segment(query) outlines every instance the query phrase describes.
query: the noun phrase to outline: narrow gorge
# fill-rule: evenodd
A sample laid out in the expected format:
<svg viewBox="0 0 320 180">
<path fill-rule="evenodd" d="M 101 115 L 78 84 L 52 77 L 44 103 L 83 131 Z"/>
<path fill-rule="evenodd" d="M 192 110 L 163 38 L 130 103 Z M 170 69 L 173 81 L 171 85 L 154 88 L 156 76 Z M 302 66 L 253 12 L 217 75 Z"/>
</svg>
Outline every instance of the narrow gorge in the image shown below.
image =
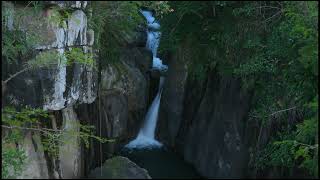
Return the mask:
<svg viewBox="0 0 320 180">
<path fill-rule="evenodd" d="M 162 179 L 271 178 L 318 178 L 318 1 L 285 2 L 281 1 L 157 1 L 2 1 L 2 179 L 77 179 L 81 178 L 100 179 Z"/>
</svg>

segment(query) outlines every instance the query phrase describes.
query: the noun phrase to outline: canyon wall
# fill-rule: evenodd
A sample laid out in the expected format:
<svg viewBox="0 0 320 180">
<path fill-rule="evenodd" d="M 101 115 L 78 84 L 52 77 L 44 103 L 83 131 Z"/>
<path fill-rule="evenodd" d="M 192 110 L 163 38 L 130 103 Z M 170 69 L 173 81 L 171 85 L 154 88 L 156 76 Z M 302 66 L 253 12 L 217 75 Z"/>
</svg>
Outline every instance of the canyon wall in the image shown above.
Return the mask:
<svg viewBox="0 0 320 180">
<path fill-rule="evenodd" d="M 168 145 L 184 157 L 186 161 L 194 165 L 197 170 L 202 176 L 212 178 L 241 177 L 245 176 L 246 169 L 248 162 L 248 151 L 246 127 L 246 120 L 249 108 L 251 93 L 241 89 L 241 84 L 239 80 L 229 76 L 225 76 L 221 75 L 216 71 L 206 73 L 206 78 L 202 80 L 195 80 L 189 72 L 186 65 L 194 56 L 190 54 L 192 46 L 184 42 L 172 56 L 172 59 L 168 60 L 169 69 L 164 88 L 157 130 L 157 134 L 160 141 Z"/>
</svg>

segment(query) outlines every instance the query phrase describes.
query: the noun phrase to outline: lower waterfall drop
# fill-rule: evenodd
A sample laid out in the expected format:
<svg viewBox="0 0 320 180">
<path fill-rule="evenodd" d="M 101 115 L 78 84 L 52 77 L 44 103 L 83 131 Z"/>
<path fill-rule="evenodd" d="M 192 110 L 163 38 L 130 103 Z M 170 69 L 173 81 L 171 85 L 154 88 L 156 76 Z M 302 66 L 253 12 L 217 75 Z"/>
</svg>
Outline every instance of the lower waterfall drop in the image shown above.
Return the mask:
<svg viewBox="0 0 320 180">
<path fill-rule="evenodd" d="M 159 88 L 158 92 L 151 105 L 149 108 L 145 118 L 145 121 L 143 126 L 140 130 L 138 135 L 135 139 L 125 146 L 127 148 L 146 148 L 161 147 L 162 145 L 161 143 L 156 140 L 155 139 L 155 131 L 158 115 L 158 111 L 159 111 L 162 88 L 164 80 L 164 77 L 160 77 Z"/>
</svg>

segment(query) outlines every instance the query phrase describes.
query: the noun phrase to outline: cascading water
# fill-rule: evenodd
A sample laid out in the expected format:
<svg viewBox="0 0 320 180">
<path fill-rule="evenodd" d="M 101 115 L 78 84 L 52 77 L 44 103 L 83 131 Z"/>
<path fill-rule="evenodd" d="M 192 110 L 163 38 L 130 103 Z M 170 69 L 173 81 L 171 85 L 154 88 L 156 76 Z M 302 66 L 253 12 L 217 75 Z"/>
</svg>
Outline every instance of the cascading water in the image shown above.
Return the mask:
<svg viewBox="0 0 320 180">
<path fill-rule="evenodd" d="M 158 112 L 160 104 L 163 83 L 164 81 L 164 77 L 160 77 L 159 87 L 158 92 L 147 112 L 144 124 L 140 130 L 138 135 L 135 139 L 125 146 L 127 148 L 142 148 L 161 147 L 162 145 L 161 143 L 154 139 L 155 130 L 158 116 Z M 147 40 L 146 47 L 152 51 L 153 57 L 153 63 L 152 68 L 157 69 L 161 71 L 165 71 L 169 68 L 167 66 L 162 64 L 162 60 L 160 58 L 156 57 L 157 53 L 157 49 L 159 45 L 161 33 L 157 31 L 160 27 L 160 25 L 155 19 L 150 11 L 141 11 L 147 21 L 148 25 L 148 36 Z"/>
<path fill-rule="evenodd" d="M 162 60 L 161 59 L 157 57 L 157 51 L 159 44 L 160 40 L 161 32 L 158 31 L 160 27 L 160 25 L 155 19 L 150 11 L 141 11 L 142 15 L 143 14 L 147 21 L 148 25 L 148 28 L 147 35 L 148 33 L 146 47 L 152 51 L 153 57 L 153 66 L 151 66 L 155 69 L 164 70 L 164 71 L 168 69 L 168 67 L 167 66 L 162 64 Z"/>
</svg>

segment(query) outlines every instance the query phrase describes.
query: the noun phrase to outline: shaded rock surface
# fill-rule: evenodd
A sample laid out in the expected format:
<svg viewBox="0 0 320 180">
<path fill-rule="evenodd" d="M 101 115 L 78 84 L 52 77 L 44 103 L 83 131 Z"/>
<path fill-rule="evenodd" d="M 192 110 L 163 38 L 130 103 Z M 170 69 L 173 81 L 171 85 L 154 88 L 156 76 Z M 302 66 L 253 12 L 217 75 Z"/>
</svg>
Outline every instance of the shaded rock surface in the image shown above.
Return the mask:
<svg viewBox="0 0 320 180">
<path fill-rule="evenodd" d="M 249 110 L 250 98 L 250 93 L 241 89 L 241 83 L 236 79 L 230 76 L 222 76 L 215 72 L 208 72 L 205 79 L 201 81 L 192 79 L 188 73 L 187 68 L 182 66 L 182 60 L 186 65 L 192 56 L 186 54 L 191 47 L 184 44 L 181 49 L 177 51 L 169 62 L 169 69 L 166 81 L 165 88 L 163 92 L 159 118 L 157 129 L 157 135 L 162 142 L 172 147 L 182 155 L 186 161 L 194 165 L 197 170 L 202 176 L 210 178 L 227 178 L 244 177 L 246 168 L 248 163 L 248 154 L 247 137 L 245 133 L 246 124 L 245 120 Z"/>
<path fill-rule="evenodd" d="M 102 167 L 99 167 L 91 171 L 88 177 L 90 178 L 97 179 L 151 179 L 151 178 L 146 170 L 140 167 L 131 161 L 127 158 L 119 156 L 111 158 L 105 161 Z"/>
<path fill-rule="evenodd" d="M 184 111 L 183 119 L 190 124 L 182 126 L 177 138 L 179 139 L 184 157 L 188 161 L 193 163 L 200 173 L 210 178 L 239 177 L 243 177 L 247 163 L 247 148 L 245 144 L 244 133 L 243 135 L 244 125 L 243 121 L 246 117 L 249 108 L 248 104 L 249 96 L 245 93 L 241 92 L 240 87 L 238 82 L 230 77 L 220 77 L 216 74 L 210 74 L 202 98 L 199 102 L 199 104 L 188 103 L 188 107 Z M 196 109 L 194 114 L 188 114 L 187 111 L 191 108 Z M 190 102 L 192 97 L 187 95 L 188 99 L 185 102 Z"/>
<path fill-rule="evenodd" d="M 124 48 L 122 50 L 122 54 L 118 62 L 107 64 L 100 72 L 101 78 L 99 86 L 100 89 L 99 96 L 92 104 L 88 104 L 79 105 L 76 110 L 80 120 L 88 122 L 96 127 L 97 135 L 110 139 L 116 140 L 114 142 L 110 142 L 103 144 L 96 142 L 92 142 L 92 146 L 85 152 L 92 155 L 85 157 L 85 163 L 92 167 L 100 166 L 100 160 L 104 161 L 109 158 L 137 135 L 143 121 L 147 109 L 149 97 L 148 94 L 150 88 L 149 77 L 147 71 L 151 64 L 151 52 L 146 50 L 145 48 Z M 88 172 L 90 168 L 86 168 L 86 172 Z"/>
<path fill-rule="evenodd" d="M 175 142 L 175 138 L 177 135 L 180 124 L 182 120 L 184 93 L 187 89 L 186 85 L 187 75 L 188 77 L 187 68 L 185 64 L 188 60 L 189 55 L 185 53 L 185 50 L 182 46 L 178 51 L 172 58 L 168 63 L 169 68 L 167 74 L 162 95 L 159 114 L 158 129 L 159 131 L 161 128 L 161 138 L 171 146 L 174 146 Z"/>
</svg>

